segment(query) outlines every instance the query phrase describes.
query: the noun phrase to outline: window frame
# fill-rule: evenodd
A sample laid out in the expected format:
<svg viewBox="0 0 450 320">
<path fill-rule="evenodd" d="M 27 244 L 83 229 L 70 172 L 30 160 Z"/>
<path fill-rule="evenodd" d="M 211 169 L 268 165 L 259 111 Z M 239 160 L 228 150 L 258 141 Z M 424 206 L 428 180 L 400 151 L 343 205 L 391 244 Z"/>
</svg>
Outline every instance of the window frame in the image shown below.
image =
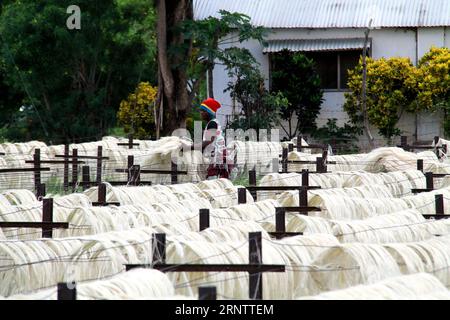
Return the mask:
<svg viewBox="0 0 450 320">
<path fill-rule="evenodd" d="M 360 52 L 360 56 L 362 56 L 364 48 L 360 49 L 348 50 L 334 50 L 312 51 L 296 51 L 301 52 L 305 54 L 311 53 L 328 52 L 336 52 L 337 66 L 337 88 L 320 88 L 325 92 L 348 92 L 351 90 L 347 88 L 342 88 L 341 67 L 341 52 L 356 51 Z M 269 54 L 269 88 L 272 89 L 272 73 L 273 69 L 272 54 Z M 369 44 L 367 57 L 372 57 L 372 38 L 369 39 Z"/>
</svg>

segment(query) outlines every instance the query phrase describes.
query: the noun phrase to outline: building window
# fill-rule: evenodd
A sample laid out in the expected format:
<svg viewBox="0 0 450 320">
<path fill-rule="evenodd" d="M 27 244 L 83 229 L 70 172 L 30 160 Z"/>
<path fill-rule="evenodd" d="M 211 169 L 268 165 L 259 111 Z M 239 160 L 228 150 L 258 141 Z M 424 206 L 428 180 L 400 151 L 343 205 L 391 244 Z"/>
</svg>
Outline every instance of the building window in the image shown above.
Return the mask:
<svg viewBox="0 0 450 320">
<path fill-rule="evenodd" d="M 326 90 L 344 90 L 348 88 L 347 84 L 348 78 L 348 70 L 356 67 L 362 54 L 362 50 L 352 50 L 350 51 L 341 51 L 319 52 L 308 52 L 304 54 L 313 59 L 316 63 L 319 74 L 322 80 L 322 88 Z"/>
<path fill-rule="evenodd" d="M 316 62 L 317 71 L 321 79 L 322 87 L 325 90 L 345 90 L 348 88 L 347 84 L 348 78 L 348 70 L 356 67 L 362 54 L 362 50 L 349 50 L 347 51 L 329 51 L 307 52 L 302 52 L 308 57 L 312 59 Z M 270 71 L 276 69 L 276 66 L 270 63 Z"/>
</svg>

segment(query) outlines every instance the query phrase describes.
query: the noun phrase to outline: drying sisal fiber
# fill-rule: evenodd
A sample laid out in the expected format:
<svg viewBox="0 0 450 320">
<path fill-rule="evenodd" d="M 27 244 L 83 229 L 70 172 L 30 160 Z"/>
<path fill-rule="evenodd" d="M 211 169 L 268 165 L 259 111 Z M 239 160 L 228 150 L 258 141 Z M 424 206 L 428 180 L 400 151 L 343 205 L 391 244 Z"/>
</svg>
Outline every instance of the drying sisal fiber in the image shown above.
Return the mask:
<svg viewBox="0 0 450 320">
<path fill-rule="evenodd" d="M 282 145 L 278 142 L 272 142 L 264 141 L 260 142 L 248 141 L 233 141 L 227 144 L 227 149 L 229 154 L 229 158 L 233 159 L 235 167 L 242 172 L 254 169 L 256 169 L 257 173 L 264 173 L 273 172 L 273 165 L 274 159 L 278 159 L 282 151 Z"/>
<path fill-rule="evenodd" d="M 337 290 L 323 293 L 315 296 L 311 296 L 300 298 L 310 300 L 405 300 L 435 299 L 439 300 L 443 299 L 450 300 L 450 291 L 435 277 L 429 274 L 423 273 L 417 274 L 394 277 L 369 285 L 360 285 L 341 290 Z"/>
<path fill-rule="evenodd" d="M 448 270 L 450 259 L 449 245 L 450 241 L 450 236 L 442 236 L 419 242 L 399 243 L 387 243 L 382 245 L 374 244 L 349 243 L 325 250 L 311 263 L 314 269 L 322 270 L 328 268 L 333 268 L 341 271 L 331 272 L 312 272 L 309 287 L 318 289 L 316 293 L 347 288 L 353 286 L 363 284 L 372 284 L 389 277 L 398 276 L 402 274 L 411 274 L 425 272 L 432 274 L 436 277 L 447 287 L 450 283 L 450 277 Z"/>
<path fill-rule="evenodd" d="M 391 242 L 409 242 L 425 240 L 440 234 L 450 234 L 449 224 L 443 221 L 427 220 L 416 210 L 409 210 L 391 213 L 370 218 L 364 220 L 348 221 L 333 220 L 329 222 L 333 225 L 333 234 L 342 242 L 384 243 Z"/>
<path fill-rule="evenodd" d="M 165 274 L 153 269 L 134 269 L 127 272 L 121 273 L 109 279 L 94 281 L 81 282 L 76 284 L 77 296 L 77 300 L 123 300 L 140 299 L 171 298 L 175 298 L 173 285 Z M 56 300 L 57 296 L 56 291 L 56 287 L 52 289 L 39 291 L 34 293 L 14 295 L 7 298 L 9 300 Z"/>
</svg>

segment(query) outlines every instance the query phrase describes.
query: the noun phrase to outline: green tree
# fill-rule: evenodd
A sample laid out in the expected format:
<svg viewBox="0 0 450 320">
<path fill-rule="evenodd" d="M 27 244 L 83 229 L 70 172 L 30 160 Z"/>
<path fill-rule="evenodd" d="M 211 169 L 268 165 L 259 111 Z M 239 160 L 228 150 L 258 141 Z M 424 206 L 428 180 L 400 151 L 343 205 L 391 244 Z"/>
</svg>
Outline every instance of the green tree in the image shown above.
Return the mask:
<svg viewBox="0 0 450 320">
<path fill-rule="evenodd" d="M 225 51 L 218 47 L 229 42 L 240 42 L 254 38 L 262 40 L 263 28 L 253 28 L 248 17 L 238 13 L 220 12 L 221 18 L 210 17 L 200 21 L 193 21 L 193 5 L 192 0 L 156 0 L 155 5 L 157 16 L 158 80 L 158 93 L 156 101 L 157 111 L 157 119 L 163 119 L 164 128 L 161 127 L 161 123 L 157 123 L 157 132 L 169 133 L 179 127 L 185 127 L 187 118 L 192 107 L 192 103 L 201 90 L 201 85 L 205 82 L 206 74 L 209 73 L 209 95 L 212 95 L 212 71 L 216 62 L 228 58 L 223 56 Z"/>
<path fill-rule="evenodd" d="M 6 82 L 6 66 L 3 60 L 0 57 L 0 111 L 2 115 L 0 118 L 0 127 L 10 126 L 14 121 L 14 117 L 19 110 L 22 104 L 23 99 L 23 95 L 13 89 L 11 85 Z"/>
<path fill-rule="evenodd" d="M 281 109 L 286 108 L 289 102 L 281 92 L 271 93 L 264 87 L 264 78 L 259 69 L 259 65 L 247 49 L 231 48 L 224 53 L 228 57 L 225 63 L 229 77 L 234 80 L 229 82 L 225 91 L 229 91 L 231 96 L 242 106 L 241 113 L 233 119 L 229 126 L 234 129 L 240 128 L 245 130 L 250 129 L 255 129 L 258 134 L 260 129 L 269 129 L 279 123 Z"/>
<path fill-rule="evenodd" d="M 377 127 L 380 134 L 389 140 L 394 136 L 399 135 L 400 131 L 396 126 L 399 120 L 404 112 L 416 112 L 420 110 L 420 106 L 416 103 L 417 99 L 417 70 L 412 64 L 409 58 L 392 58 L 388 59 L 382 58 L 377 60 L 371 59 L 367 59 L 367 110 L 369 123 Z M 344 109 L 348 114 L 353 124 L 360 125 L 363 123 L 361 98 L 362 82 L 362 60 L 355 69 L 349 71 L 349 76 L 348 85 L 350 92 L 345 94 L 346 100 L 344 105 Z"/>
<path fill-rule="evenodd" d="M 288 121 L 288 128 L 282 125 L 283 131 L 291 138 L 295 137 L 299 132 L 304 133 L 313 132 L 316 127 L 315 120 L 320 112 L 320 108 L 323 101 L 323 91 L 321 88 L 321 82 L 313 60 L 300 53 L 293 53 L 287 50 L 275 54 L 271 57 L 273 65 L 272 78 L 272 90 L 276 92 L 279 91 L 289 100 L 289 106 L 282 108 L 281 113 L 282 119 Z M 292 122 L 295 115 L 297 122 L 292 128 Z"/>
<path fill-rule="evenodd" d="M 423 56 L 419 63 L 418 76 L 418 86 L 419 90 L 418 99 L 419 104 L 424 108 L 433 111 L 440 111 L 444 113 L 443 122 L 445 135 L 450 136 L 450 48 L 440 48 L 432 47 L 428 53 Z"/>
<path fill-rule="evenodd" d="M 193 56 L 191 60 L 191 77 L 202 80 L 208 75 L 207 80 L 207 91 L 209 97 L 214 97 L 213 82 L 213 70 L 216 63 L 222 63 L 228 58 L 226 48 L 234 44 L 241 43 L 250 39 L 256 40 L 263 44 L 263 39 L 267 32 L 263 27 L 256 27 L 252 26 L 250 17 L 236 12 L 232 13 L 224 10 L 219 10 L 220 18 L 212 17 L 198 21 L 188 20 L 184 21 L 182 25 L 182 32 L 185 38 L 193 39 Z"/>
<path fill-rule="evenodd" d="M 154 104 L 157 92 L 157 88 L 153 87 L 147 82 L 141 82 L 133 93 L 129 95 L 127 99 L 122 101 L 117 115 L 118 123 L 123 126 L 125 133 L 133 133 L 136 138 L 141 139 L 149 139 L 155 136 Z"/>
<path fill-rule="evenodd" d="M 24 106 L 20 115 L 20 125 L 25 127 L 35 139 L 40 139 L 56 141 L 100 138 L 116 121 L 115 117 L 120 101 L 128 95 L 140 81 L 149 80 L 154 83 L 151 70 L 155 70 L 155 37 L 152 27 L 155 18 L 151 3 L 145 0 L 115 0 L 101 1 L 81 0 L 76 3 L 81 9 L 81 30 L 68 30 L 66 26 L 68 15 L 65 10 L 73 2 L 66 0 L 45 0 L 41 1 L 23 0 L 4 5 L 0 18 L 0 54 L 5 64 L 6 81 L 15 90 L 25 96 Z"/>
</svg>

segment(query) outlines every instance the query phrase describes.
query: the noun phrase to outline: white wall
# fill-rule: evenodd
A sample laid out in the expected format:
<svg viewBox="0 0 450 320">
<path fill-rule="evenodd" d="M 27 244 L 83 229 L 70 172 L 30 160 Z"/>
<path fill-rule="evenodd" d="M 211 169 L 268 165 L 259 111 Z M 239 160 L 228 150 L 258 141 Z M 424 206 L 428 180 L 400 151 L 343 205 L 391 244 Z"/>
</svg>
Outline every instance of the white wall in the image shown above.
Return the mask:
<svg viewBox="0 0 450 320">
<path fill-rule="evenodd" d="M 383 57 L 387 58 L 396 56 L 409 57 L 414 65 L 433 45 L 450 47 L 450 28 L 439 27 L 441 28 L 396 28 L 376 29 L 371 31 L 370 36 L 372 40 L 372 56 L 377 59 Z M 277 29 L 268 35 L 267 40 L 286 39 L 295 39 L 364 38 L 364 29 Z M 320 127 L 325 124 L 329 118 L 337 118 L 340 126 L 349 120 L 347 114 L 343 111 L 342 106 L 345 100 L 343 91 L 325 91 L 321 113 L 317 119 L 317 123 Z M 223 89 L 227 86 L 229 79 L 222 66 L 215 66 L 214 75 L 215 95 L 224 106 L 219 114 L 219 120 L 225 123 L 225 114 L 231 114 L 232 106 L 232 100 L 228 93 L 223 93 Z M 420 114 L 418 122 L 418 132 L 420 140 L 429 140 L 440 133 L 440 117 L 436 115 Z M 243 44 L 254 56 L 261 65 L 261 71 L 268 80 L 269 74 L 269 62 L 268 55 L 262 53 L 263 48 L 257 41 L 250 41 Z M 399 128 L 411 137 L 415 131 L 415 115 L 404 115 L 399 123 Z M 371 131 L 376 134 L 376 128 Z M 380 146 L 384 142 L 380 140 Z"/>
<path fill-rule="evenodd" d="M 448 48 L 450 48 L 450 27 L 444 27 L 444 46 Z"/>
<path fill-rule="evenodd" d="M 418 28 L 418 41 L 419 45 L 418 47 L 419 59 L 425 54 L 427 53 L 432 46 L 443 47 L 444 45 L 444 28 Z"/>
</svg>

